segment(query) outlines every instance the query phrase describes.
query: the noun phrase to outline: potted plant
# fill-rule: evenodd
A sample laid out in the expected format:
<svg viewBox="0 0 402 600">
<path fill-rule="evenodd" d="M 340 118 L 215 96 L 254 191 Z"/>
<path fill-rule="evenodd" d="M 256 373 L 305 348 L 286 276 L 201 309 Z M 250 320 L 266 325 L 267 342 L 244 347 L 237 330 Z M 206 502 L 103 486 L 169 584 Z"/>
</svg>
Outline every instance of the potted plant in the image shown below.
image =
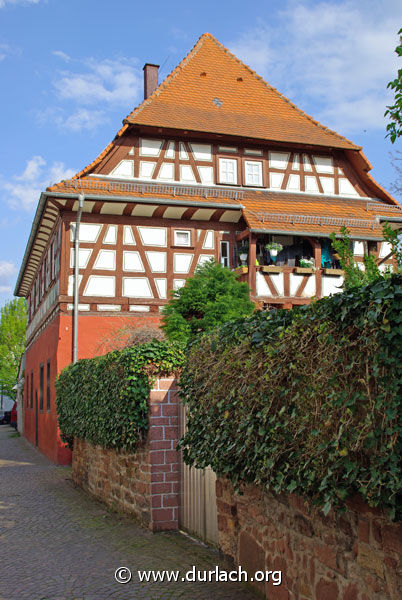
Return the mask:
<svg viewBox="0 0 402 600">
<path fill-rule="evenodd" d="M 241 261 L 241 266 L 246 266 L 246 262 L 248 257 L 249 249 L 249 245 L 247 241 L 243 242 L 238 251 L 239 253 L 239 257 Z"/>
<path fill-rule="evenodd" d="M 309 274 L 314 272 L 315 270 L 315 260 L 312 258 L 301 258 L 299 262 L 299 266 L 295 268 L 296 273 L 300 273 Z"/>
<path fill-rule="evenodd" d="M 265 247 L 269 252 L 271 256 L 272 257 L 276 257 L 279 252 L 283 249 L 283 247 L 280 243 L 276 242 L 269 242 Z"/>
</svg>

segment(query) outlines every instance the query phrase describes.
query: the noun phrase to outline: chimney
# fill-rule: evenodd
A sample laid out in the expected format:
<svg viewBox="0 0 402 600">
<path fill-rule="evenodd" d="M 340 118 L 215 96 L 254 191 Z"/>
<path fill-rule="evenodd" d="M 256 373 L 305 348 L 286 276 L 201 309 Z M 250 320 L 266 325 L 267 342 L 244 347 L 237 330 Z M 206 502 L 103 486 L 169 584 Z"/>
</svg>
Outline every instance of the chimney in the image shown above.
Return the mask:
<svg viewBox="0 0 402 600">
<path fill-rule="evenodd" d="M 150 96 L 155 90 L 158 86 L 158 73 L 159 65 L 152 64 L 146 63 L 143 68 L 144 72 L 144 100 Z"/>
</svg>

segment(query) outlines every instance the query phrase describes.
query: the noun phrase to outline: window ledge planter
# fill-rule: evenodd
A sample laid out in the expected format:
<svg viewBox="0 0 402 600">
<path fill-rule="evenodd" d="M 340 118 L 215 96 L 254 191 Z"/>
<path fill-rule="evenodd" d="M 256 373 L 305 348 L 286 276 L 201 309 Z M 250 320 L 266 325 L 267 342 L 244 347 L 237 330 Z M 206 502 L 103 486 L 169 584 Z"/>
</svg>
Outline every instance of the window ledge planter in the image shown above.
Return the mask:
<svg viewBox="0 0 402 600">
<path fill-rule="evenodd" d="M 314 268 L 302 267 L 295 267 L 295 273 L 298 274 L 305 274 L 307 275 L 312 274 L 316 271 L 315 270 Z"/>
<path fill-rule="evenodd" d="M 234 271 L 236 275 L 244 274 L 248 273 L 248 267 L 246 266 L 240 266 L 234 269 L 236 270 Z"/>
<path fill-rule="evenodd" d="M 324 268 L 324 274 L 327 275 L 338 276 L 342 276 L 344 275 L 344 271 L 341 269 Z"/>
<path fill-rule="evenodd" d="M 283 268 L 281 266 L 269 265 L 267 266 L 262 266 L 262 271 L 268 273 L 278 273 L 282 272 Z"/>
</svg>

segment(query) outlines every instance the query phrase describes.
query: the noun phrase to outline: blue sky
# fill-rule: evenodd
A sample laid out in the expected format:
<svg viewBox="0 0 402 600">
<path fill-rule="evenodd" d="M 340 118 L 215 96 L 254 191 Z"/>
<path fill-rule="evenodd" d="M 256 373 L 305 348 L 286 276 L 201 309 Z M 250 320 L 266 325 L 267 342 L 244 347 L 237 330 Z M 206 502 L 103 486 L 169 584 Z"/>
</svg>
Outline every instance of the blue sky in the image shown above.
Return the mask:
<svg viewBox="0 0 402 600">
<path fill-rule="evenodd" d="M 386 83 L 396 76 L 399 61 L 393 51 L 398 42 L 397 31 L 402 25 L 402 3 L 398 0 L 307 1 L 277 0 L 247 2 L 236 0 L 190 2 L 181 0 L 169 2 L 156 0 L 146 3 L 133 0 L 0 0 L 0 157 L 0 305 L 11 298 L 40 192 L 48 185 L 73 174 L 91 162 L 113 138 L 123 119 L 143 98 L 142 68 L 145 61 L 160 64 L 160 81 L 174 68 L 204 32 L 208 31 L 310 115 L 362 146 L 373 166 L 372 175 L 388 190 L 396 176 L 388 154 L 402 148 L 400 141 L 393 146 L 385 137 L 384 107 L 392 101 L 392 95 L 386 91 Z"/>
</svg>

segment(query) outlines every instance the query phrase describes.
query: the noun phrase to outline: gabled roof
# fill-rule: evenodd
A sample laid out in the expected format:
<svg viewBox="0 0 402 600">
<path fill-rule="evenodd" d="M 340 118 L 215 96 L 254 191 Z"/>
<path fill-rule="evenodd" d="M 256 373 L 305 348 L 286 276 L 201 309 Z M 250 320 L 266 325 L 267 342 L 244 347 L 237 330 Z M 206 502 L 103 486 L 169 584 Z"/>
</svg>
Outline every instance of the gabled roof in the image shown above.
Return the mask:
<svg viewBox="0 0 402 600">
<path fill-rule="evenodd" d="M 209 33 L 204 33 L 186 57 L 152 94 L 126 118 L 125 123 L 238 136 L 281 142 L 298 143 L 357 150 L 361 148 L 345 138 L 325 127 L 302 111 L 231 53 Z"/>
</svg>

